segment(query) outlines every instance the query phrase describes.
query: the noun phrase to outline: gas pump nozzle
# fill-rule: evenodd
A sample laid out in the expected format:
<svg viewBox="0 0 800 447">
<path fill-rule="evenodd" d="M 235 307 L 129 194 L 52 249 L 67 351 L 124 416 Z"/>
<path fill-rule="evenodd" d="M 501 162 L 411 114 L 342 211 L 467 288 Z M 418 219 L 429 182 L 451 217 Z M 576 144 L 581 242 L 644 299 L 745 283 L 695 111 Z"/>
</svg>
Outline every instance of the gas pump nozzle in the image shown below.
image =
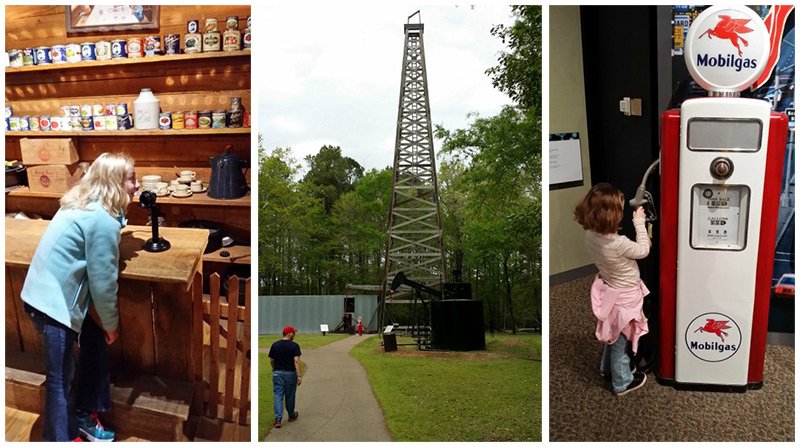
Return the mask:
<svg viewBox="0 0 800 447">
<path fill-rule="evenodd" d="M 660 158 L 656 160 L 649 166 L 644 175 L 641 183 L 637 189 L 635 196 L 629 202 L 630 206 L 636 209 L 641 206 L 644 207 L 646 214 L 646 222 L 652 222 L 657 220 L 654 201 L 652 195 L 646 188 L 646 183 L 650 174 L 660 162 Z M 651 233 L 651 225 L 648 225 L 648 233 Z"/>
</svg>

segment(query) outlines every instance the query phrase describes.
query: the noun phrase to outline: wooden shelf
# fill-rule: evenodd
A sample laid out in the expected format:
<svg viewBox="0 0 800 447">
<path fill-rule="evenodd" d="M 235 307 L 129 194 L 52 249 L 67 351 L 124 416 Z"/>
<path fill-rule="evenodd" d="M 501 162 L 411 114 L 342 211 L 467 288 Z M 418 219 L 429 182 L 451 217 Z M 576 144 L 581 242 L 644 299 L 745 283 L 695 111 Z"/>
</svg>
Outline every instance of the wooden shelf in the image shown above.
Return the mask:
<svg viewBox="0 0 800 447">
<path fill-rule="evenodd" d="M 215 199 L 208 197 L 206 192 L 201 194 L 194 194 L 190 197 L 185 198 L 159 197 L 156 202 L 160 204 L 199 206 L 220 206 L 243 207 L 250 207 L 250 195 L 249 193 L 243 197 L 236 199 L 227 200 Z M 27 187 L 22 187 L 6 193 L 12 197 L 24 197 L 37 198 L 60 199 L 64 193 L 38 192 L 32 191 Z M 132 202 L 139 203 L 139 198 L 137 195 Z"/>
<path fill-rule="evenodd" d="M 226 52 L 224 51 L 203 53 L 172 55 L 168 55 L 134 58 L 127 58 L 113 59 L 102 61 L 90 61 L 71 63 L 40 65 L 15 68 L 6 68 L 6 74 L 9 75 L 20 73 L 60 70 L 85 69 L 95 67 L 118 66 L 141 64 L 155 64 L 167 62 L 200 60 L 207 59 L 217 59 L 235 57 L 250 57 L 252 51 L 248 50 L 238 50 L 240 51 Z"/>
<path fill-rule="evenodd" d="M 210 262 L 228 264 L 234 264 L 251 265 L 251 246 L 235 245 L 227 247 L 223 247 L 218 250 L 203 255 L 203 262 Z M 228 257 L 223 257 L 219 255 L 223 251 L 228 251 L 231 255 Z"/>
<path fill-rule="evenodd" d="M 243 128 L 193 129 L 171 130 L 135 130 L 137 129 L 109 131 L 107 130 L 85 131 L 9 131 L 5 132 L 5 136 L 38 137 L 52 138 L 76 136 L 79 137 L 99 137 L 122 136 L 186 136 L 211 135 L 250 134 L 251 128 L 241 127 Z"/>
</svg>

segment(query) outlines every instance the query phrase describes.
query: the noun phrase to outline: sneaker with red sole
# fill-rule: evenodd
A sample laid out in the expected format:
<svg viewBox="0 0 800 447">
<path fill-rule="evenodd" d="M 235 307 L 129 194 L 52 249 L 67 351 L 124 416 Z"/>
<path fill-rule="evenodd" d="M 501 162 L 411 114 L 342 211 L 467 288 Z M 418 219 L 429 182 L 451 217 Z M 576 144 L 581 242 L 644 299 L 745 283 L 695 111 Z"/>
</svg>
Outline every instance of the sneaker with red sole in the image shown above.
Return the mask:
<svg viewBox="0 0 800 447">
<path fill-rule="evenodd" d="M 70 442 L 84 442 L 84 440 L 79 436 L 77 437 Z"/>
<path fill-rule="evenodd" d="M 290 422 L 292 422 L 298 419 L 299 415 L 299 412 L 295 412 L 294 415 L 290 416 L 288 420 Z"/>
<path fill-rule="evenodd" d="M 276 420 L 273 425 L 274 428 L 281 428 L 282 426 L 281 420 Z"/>
</svg>

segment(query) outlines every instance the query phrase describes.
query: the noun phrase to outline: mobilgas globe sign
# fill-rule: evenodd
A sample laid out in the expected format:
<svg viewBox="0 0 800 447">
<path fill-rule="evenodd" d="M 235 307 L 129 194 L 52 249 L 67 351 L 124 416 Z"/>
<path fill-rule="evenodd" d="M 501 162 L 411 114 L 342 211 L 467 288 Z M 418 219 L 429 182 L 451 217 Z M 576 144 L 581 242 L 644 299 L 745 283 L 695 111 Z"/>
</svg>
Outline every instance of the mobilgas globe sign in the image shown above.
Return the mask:
<svg viewBox="0 0 800 447">
<path fill-rule="evenodd" d="M 755 81 L 764 69 L 769 53 L 769 35 L 762 19 L 750 8 L 743 6 L 714 6 L 707 9 L 694 20 L 687 34 L 684 55 L 688 70 L 696 82 L 706 90 L 721 92 L 737 92 L 744 89 Z"/>
<path fill-rule="evenodd" d="M 709 362 L 719 362 L 729 359 L 738 351 L 742 341 L 741 331 L 738 325 L 732 318 L 720 313 L 706 313 L 696 317 L 687 327 L 685 333 L 685 340 L 687 347 L 692 354 L 701 360 Z"/>
</svg>

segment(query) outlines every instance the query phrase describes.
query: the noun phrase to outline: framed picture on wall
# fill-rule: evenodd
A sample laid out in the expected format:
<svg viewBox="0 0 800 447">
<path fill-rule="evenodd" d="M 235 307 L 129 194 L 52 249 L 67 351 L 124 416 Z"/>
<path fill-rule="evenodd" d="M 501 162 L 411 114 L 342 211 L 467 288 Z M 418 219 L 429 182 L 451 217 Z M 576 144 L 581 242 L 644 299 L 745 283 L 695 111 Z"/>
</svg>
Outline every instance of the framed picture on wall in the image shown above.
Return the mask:
<svg viewBox="0 0 800 447">
<path fill-rule="evenodd" d="M 67 33 L 88 33 L 145 30 L 152 29 L 156 31 L 159 27 L 159 6 L 149 5 L 68 5 L 66 9 L 66 27 Z"/>
</svg>

